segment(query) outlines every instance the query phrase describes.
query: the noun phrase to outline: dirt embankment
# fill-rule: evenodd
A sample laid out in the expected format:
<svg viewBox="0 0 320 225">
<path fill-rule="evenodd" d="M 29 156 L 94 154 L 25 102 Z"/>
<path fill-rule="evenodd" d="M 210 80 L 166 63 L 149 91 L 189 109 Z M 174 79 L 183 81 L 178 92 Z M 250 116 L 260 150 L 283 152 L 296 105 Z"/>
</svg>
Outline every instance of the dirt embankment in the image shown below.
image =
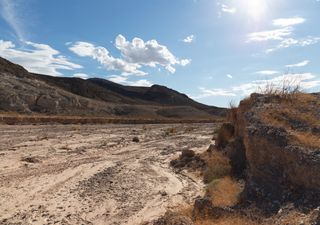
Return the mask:
<svg viewBox="0 0 320 225">
<path fill-rule="evenodd" d="M 1 125 L 0 134 L 0 224 L 122 224 L 137 224 L 155 219 L 164 214 L 166 210 L 175 209 L 182 205 L 192 203 L 197 195 L 201 194 L 203 187 L 201 179 L 187 174 L 183 171 L 175 172 L 169 165 L 170 161 L 176 157 L 184 149 L 191 149 L 198 153 L 204 151 L 211 142 L 212 132 L 215 126 L 210 124 L 142 125 L 110 125 L 77 125 L 11 126 Z"/>
<path fill-rule="evenodd" d="M 237 108 L 231 109 L 229 117 L 230 123 L 224 124 L 221 129 L 216 143 L 218 150 L 228 156 L 235 175 L 245 179 L 246 184 L 242 196 L 242 203 L 253 204 L 268 214 L 277 213 L 289 205 L 298 210 L 307 213 L 320 206 L 320 109 L 320 97 L 316 94 L 295 93 L 286 96 L 253 94 L 250 98 L 243 100 Z"/>
<path fill-rule="evenodd" d="M 206 153 L 199 155 L 205 162 L 205 166 L 200 167 L 203 173 L 203 179 L 206 184 L 204 197 L 197 198 L 189 210 L 169 212 L 154 224 L 159 225 L 167 225 L 176 224 L 179 219 L 183 225 L 227 225 L 231 224 L 240 225 L 267 225 L 271 224 L 280 225 L 320 225 L 320 109 L 320 94 L 289 93 L 281 95 L 274 94 L 266 95 L 254 94 L 240 103 L 239 107 L 230 109 L 228 123 L 223 124 L 216 137 L 216 145 L 211 145 Z M 172 165 L 195 165 L 187 157 L 189 152 L 184 152 Z"/>
</svg>

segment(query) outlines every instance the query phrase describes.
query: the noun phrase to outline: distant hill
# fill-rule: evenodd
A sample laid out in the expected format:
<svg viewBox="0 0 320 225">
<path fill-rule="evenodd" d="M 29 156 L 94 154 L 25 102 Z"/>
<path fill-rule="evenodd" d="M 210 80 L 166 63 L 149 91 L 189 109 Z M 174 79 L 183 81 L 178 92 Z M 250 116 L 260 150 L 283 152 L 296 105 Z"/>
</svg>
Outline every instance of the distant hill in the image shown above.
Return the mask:
<svg viewBox="0 0 320 225">
<path fill-rule="evenodd" d="M 107 80 L 96 78 L 84 80 L 79 78 L 57 77 L 30 73 L 19 65 L 12 63 L 0 57 L 0 111 L 3 113 L 35 114 L 54 115 L 79 116 L 92 116 L 115 117 L 137 118 L 160 119 L 172 118 L 177 119 L 209 119 L 226 115 L 226 109 L 201 104 L 176 91 L 163 86 L 155 85 L 148 87 L 137 87 L 120 85 Z"/>
</svg>

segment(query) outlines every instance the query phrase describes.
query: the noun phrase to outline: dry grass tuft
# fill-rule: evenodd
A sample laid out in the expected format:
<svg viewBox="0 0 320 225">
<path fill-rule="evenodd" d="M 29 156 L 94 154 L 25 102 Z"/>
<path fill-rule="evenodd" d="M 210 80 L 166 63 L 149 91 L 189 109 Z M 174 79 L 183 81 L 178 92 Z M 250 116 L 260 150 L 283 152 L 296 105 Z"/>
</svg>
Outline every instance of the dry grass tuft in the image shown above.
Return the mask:
<svg viewBox="0 0 320 225">
<path fill-rule="evenodd" d="M 230 207 L 236 205 L 238 202 L 238 198 L 241 191 L 242 190 L 239 183 L 231 178 L 230 177 L 226 177 L 221 179 L 212 181 L 207 187 L 207 193 L 206 193 L 211 199 L 214 206 L 221 207 Z"/>
<path fill-rule="evenodd" d="M 205 153 L 200 157 L 205 160 L 207 164 L 207 168 L 204 172 L 204 182 L 207 183 L 211 183 L 213 180 L 220 179 L 231 174 L 231 167 L 229 161 L 229 159 L 220 153 L 218 152 L 215 152 L 211 153 Z"/>
</svg>

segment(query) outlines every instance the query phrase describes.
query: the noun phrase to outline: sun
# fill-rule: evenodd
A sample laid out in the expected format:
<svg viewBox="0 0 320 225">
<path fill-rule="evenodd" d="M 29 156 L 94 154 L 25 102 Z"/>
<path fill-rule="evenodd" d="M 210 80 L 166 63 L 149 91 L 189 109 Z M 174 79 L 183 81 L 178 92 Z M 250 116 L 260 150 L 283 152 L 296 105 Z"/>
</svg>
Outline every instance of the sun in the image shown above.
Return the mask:
<svg viewBox="0 0 320 225">
<path fill-rule="evenodd" d="M 238 1 L 239 7 L 240 9 L 247 14 L 251 18 L 257 20 L 263 17 L 267 13 L 268 7 L 267 0 L 240 0 Z"/>
</svg>

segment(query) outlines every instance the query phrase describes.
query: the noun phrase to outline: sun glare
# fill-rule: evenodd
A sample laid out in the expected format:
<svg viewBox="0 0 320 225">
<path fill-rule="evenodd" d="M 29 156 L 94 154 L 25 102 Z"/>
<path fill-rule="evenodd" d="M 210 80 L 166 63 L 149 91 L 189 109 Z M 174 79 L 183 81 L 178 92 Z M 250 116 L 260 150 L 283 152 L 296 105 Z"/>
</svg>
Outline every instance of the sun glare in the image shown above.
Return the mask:
<svg viewBox="0 0 320 225">
<path fill-rule="evenodd" d="M 242 10 L 244 12 L 249 15 L 252 19 L 258 20 L 262 18 L 267 12 L 268 7 L 267 2 L 267 0 L 239 0 L 239 6 Z"/>
</svg>

